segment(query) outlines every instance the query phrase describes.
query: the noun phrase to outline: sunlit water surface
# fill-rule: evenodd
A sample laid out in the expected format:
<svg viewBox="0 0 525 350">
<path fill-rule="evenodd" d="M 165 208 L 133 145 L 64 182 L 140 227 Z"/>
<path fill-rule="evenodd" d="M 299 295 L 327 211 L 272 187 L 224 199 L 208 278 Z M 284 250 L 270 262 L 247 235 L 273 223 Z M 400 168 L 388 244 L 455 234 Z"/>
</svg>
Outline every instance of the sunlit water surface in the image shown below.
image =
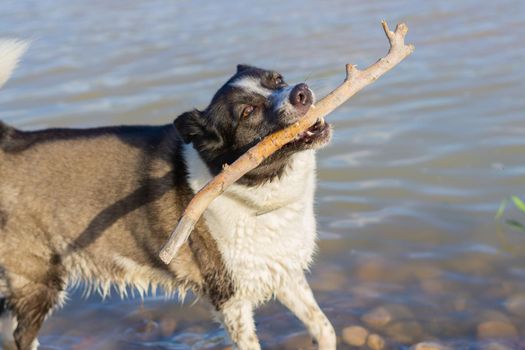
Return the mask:
<svg viewBox="0 0 525 350">
<path fill-rule="evenodd" d="M 345 62 L 366 66 L 384 54 L 388 45 L 378 21 L 406 21 L 410 26 L 409 40 L 418 48 L 412 56 L 330 116 L 336 130 L 331 146 L 319 152 L 319 182 L 317 196 L 320 250 L 309 277 L 319 301 L 340 334 L 344 326 L 361 325 L 385 338 L 390 349 L 404 349 L 419 341 L 436 339 L 456 349 L 481 349 L 485 344 L 482 323 L 487 321 L 505 323 L 506 337 L 500 341 L 512 349 L 525 349 L 525 235 L 493 219 L 500 201 L 512 194 L 524 195 L 525 173 L 525 69 L 525 2 L 518 0 L 488 1 L 312 1 L 217 2 L 195 1 L 93 1 L 75 2 L 63 0 L 3 1 L 0 5 L 0 36 L 32 39 L 32 45 L 12 80 L 0 93 L 0 119 L 24 129 L 61 126 L 80 127 L 120 124 L 168 123 L 185 110 L 205 106 L 216 89 L 230 76 L 239 62 L 277 69 L 291 82 L 306 81 L 321 96 L 342 81 Z M 46 322 L 40 340 L 44 349 L 220 349 L 227 345 L 224 333 L 212 319 L 201 302 L 191 308 L 153 296 L 144 300 L 91 297 L 83 301 L 77 291 L 71 301 Z M 312 346 L 302 326 L 283 308 L 274 302 L 257 312 L 257 326 L 264 349 L 308 348 Z M 363 321 L 363 315 L 382 305 L 392 314 L 392 321 L 375 328 Z M 509 211 L 506 218 L 521 219 L 517 211 Z"/>
</svg>

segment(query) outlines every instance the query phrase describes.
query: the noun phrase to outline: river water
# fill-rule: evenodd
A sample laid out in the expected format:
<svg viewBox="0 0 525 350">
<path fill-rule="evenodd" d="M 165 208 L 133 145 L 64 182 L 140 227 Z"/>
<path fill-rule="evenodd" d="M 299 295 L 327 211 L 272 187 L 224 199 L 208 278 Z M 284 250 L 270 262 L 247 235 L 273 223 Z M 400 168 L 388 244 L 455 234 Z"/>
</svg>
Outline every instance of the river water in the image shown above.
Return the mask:
<svg viewBox="0 0 525 350">
<path fill-rule="evenodd" d="M 309 278 L 319 301 L 341 336 L 344 327 L 360 325 L 386 339 L 388 349 L 404 349 L 422 340 L 436 340 L 455 349 L 489 348 L 493 336 L 510 349 L 525 349 L 525 234 L 504 223 L 506 218 L 525 221 L 525 215 L 510 207 L 501 221 L 494 218 L 500 202 L 511 195 L 525 195 L 525 68 L 525 2 L 518 0 L 484 1 L 321 1 L 308 0 L 251 2 L 217 1 L 80 1 L 57 0 L 23 1 L 3 0 L 0 6 L 0 36 L 33 40 L 30 48 L 12 80 L 0 92 L 0 119 L 21 128 L 101 126 L 99 125 L 167 123 L 186 110 L 204 107 L 218 87 L 234 72 L 236 63 L 248 63 L 281 71 L 289 82 L 306 81 L 321 97 L 343 79 L 345 62 L 366 66 L 385 54 L 388 45 L 379 23 L 384 18 L 392 25 L 405 20 L 410 28 L 407 40 L 417 46 L 414 54 L 329 117 L 335 128 L 334 141 L 319 153 L 319 180 L 317 196 L 320 248 Z M 45 323 L 40 339 L 43 349 L 221 349 L 227 345 L 223 331 L 214 323 L 201 302 L 190 308 L 159 297 L 121 299 L 79 298 L 80 292 L 73 292 L 73 299 Z M 312 348 L 303 328 L 285 309 L 272 302 L 257 313 L 257 326 L 264 349 Z M 378 321 L 377 312 L 388 318 Z"/>
</svg>

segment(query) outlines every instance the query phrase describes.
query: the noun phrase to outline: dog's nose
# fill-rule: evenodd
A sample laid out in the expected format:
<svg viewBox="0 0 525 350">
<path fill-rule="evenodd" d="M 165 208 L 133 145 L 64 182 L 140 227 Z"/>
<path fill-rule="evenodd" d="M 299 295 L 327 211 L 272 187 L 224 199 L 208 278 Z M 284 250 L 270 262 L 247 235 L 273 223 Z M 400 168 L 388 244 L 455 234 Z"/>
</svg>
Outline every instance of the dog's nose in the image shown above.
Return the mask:
<svg viewBox="0 0 525 350">
<path fill-rule="evenodd" d="M 313 97 L 311 92 L 307 85 L 303 83 L 300 83 L 293 88 L 290 94 L 290 102 L 294 107 L 299 108 L 308 106 L 312 104 Z"/>
</svg>

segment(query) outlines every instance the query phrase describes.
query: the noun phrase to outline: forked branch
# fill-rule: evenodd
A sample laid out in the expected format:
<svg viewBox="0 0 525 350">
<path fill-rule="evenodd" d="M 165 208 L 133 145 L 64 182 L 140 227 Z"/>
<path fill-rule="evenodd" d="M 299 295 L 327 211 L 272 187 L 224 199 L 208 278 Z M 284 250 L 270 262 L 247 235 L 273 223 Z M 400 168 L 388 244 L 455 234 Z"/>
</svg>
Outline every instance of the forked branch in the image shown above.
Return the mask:
<svg viewBox="0 0 525 350">
<path fill-rule="evenodd" d="M 179 221 L 177 226 L 166 243 L 161 250 L 159 256 L 164 263 L 169 264 L 181 246 L 185 243 L 197 222 L 210 203 L 231 185 L 245 174 L 256 167 L 273 153 L 291 141 L 299 134 L 315 124 L 318 119 L 327 115 L 341 105 L 356 93 L 377 79 L 398 64 L 414 51 L 414 46 L 405 44 L 404 39 L 408 30 L 407 26 L 403 23 L 397 25 L 395 32 L 390 31 L 386 22 L 382 20 L 382 25 L 390 44 L 390 49 L 386 56 L 364 70 L 358 70 L 355 65 L 346 64 L 346 77 L 343 83 L 312 107 L 301 120 L 286 128 L 269 135 L 230 165 L 224 167 L 223 171 L 215 177 L 195 195 L 188 205 Z"/>
</svg>

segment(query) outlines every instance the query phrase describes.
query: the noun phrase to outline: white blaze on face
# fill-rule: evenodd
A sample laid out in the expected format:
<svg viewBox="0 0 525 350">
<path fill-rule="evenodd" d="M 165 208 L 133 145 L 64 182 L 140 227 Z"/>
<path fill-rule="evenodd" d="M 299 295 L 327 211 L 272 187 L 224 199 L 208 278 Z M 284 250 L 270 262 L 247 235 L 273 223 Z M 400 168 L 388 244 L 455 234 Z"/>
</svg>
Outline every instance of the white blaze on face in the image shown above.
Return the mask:
<svg viewBox="0 0 525 350">
<path fill-rule="evenodd" d="M 295 85 L 282 88 L 277 90 L 273 90 L 263 87 L 258 79 L 254 77 L 245 77 L 234 81 L 230 85 L 233 87 L 241 88 L 249 93 L 255 93 L 271 100 L 274 111 L 286 115 L 291 115 L 296 112 L 296 108 L 290 103 L 290 94 Z M 315 101 L 315 96 L 312 90 L 310 90 L 314 101 Z"/>
<path fill-rule="evenodd" d="M 255 93 L 267 98 L 271 95 L 273 91 L 262 86 L 259 80 L 253 77 L 247 77 L 234 81 L 231 86 L 240 88 L 247 91 L 251 93 Z"/>
</svg>

